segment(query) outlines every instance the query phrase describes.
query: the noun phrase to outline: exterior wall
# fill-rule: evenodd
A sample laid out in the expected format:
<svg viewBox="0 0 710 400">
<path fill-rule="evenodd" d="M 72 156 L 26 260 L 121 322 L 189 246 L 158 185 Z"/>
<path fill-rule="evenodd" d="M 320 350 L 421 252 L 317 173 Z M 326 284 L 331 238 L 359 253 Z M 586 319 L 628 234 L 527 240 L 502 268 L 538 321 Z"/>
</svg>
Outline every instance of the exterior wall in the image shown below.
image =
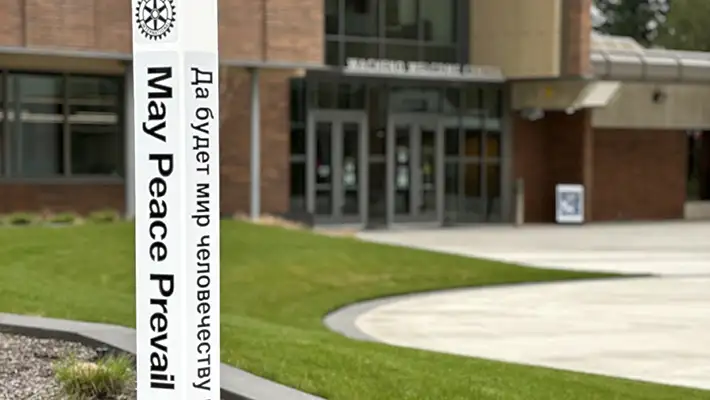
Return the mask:
<svg viewBox="0 0 710 400">
<path fill-rule="evenodd" d="M 596 128 L 619 128 L 642 129 L 677 130 L 686 129 L 710 129 L 710 85 L 673 84 L 661 85 L 649 83 L 625 83 L 621 86 L 617 98 L 605 108 L 598 109 L 594 112 L 593 123 Z M 665 102 L 657 103 L 653 101 L 654 91 L 660 91 L 666 94 Z"/>
<path fill-rule="evenodd" d="M 84 74 L 109 75 L 120 76 L 125 74 L 126 68 L 126 63 L 118 60 L 100 59 L 92 59 L 87 62 L 87 59 L 74 57 L 51 57 L 36 55 L 20 55 L 0 54 L 0 68 L 12 70 L 24 70 L 36 72 L 45 72 L 49 73 L 64 72 L 69 72 L 77 74 Z"/>
<path fill-rule="evenodd" d="M 235 68 L 222 71 L 221 126 L 221 201 L 223 214 L 231 214 L 248 211 L 250 204 L 250 114 L 251 78 L 246 70 Z M 289 71 L 262 71 L 260 75 L 261 131 L 261 185 L 262 201 L 261 208 L 263 213 L 287 213 L 289 204 L 290 166 L 289 162 L 290 134 L 289 79 L 293 73 Z"/>
<path fill-rule="evenodd" d="M 561 56 L 561 75 L 566 76 L 584 76 L 592 73 L 592 68 L 590 57 L 592 22 L 591 12 L 592 0 L 576 0 L 570 1 L 562 0 L 562 33 Z"/>
<path fill-rule="evenodd" d="M 591 129 L 591 115 L 589 111 L 568 115 L 561 113 L 550 113 L 542 120 L 531 122 L 516 116 L 514 121 L 513 170 L 516 179 L 521 178 L 525 180 L 525 222 L 554 222 L 555 187 L 556 183 L 583 183 L 586 190 L 586 221 L 679 219 L 684 217 L 684 206 L 686 198 L 687 142 L 685 132 L 676 130 Z"/>
<path fill-rule="evenodd" d="M 74 0 L 67 2 L 44 0 L 0 0 L 0 47 L 25 47 L 39 49 L 58 49 L 117 54 L 117 58 L 124 58 L 131 53 L 131 21 L 133 13 L 127 2 L 98 0 Z M 220 50 L 223 59 L 230 60 L 317 64 L 323 63 L 323 47 L 324 2 L 320 0 L 220 0 Z M 262 212 L 278 213 L 287 211 L 289 191 L 289 78 L 294 71 L 261 71 L 262 191 Z M 222 79 L 222 183 L 223 211 L 229 214 L 249 210 L 249 165 L 250 77 L 246 70 L 230 69 Z M 122 211 L 126 209 L 124 183 L 96 184 L 80 180 L 43 184 L 3 182 L 0 178 L 0 212 L 23 210 L 36 211 L 45 208 L 53 211 L 71 208 L 81 212 L 110 207 Z M 75 58 L 0 54 L 0 68 L 6 68 L 42 71 L 123 75 L 126 67 L 122 61 Z"/>
<path fill-rule="evenodd" d="M 500 66 L 507 77 L 515 78 L 526 77 L 557 77 L 560 73 L 560 63 L 562 31 L 561 14 L 563 0 L 470 0 L 470 55 L 472 64 Z"/>
<path fill-rule="evenodd" d="M 591 218 L 590 196 L 593 191 L 593 134 L 589 120 L 591 114 L 587 111 L 581 111 L 569 116 L 563 112 L 548 112 L 543 119 L 536 121 L 527 121 L 516 115 L 513 122 L 513 163 L 514 179 L 523 179 L 525 187 L 525 222 L 553 222 L 555 218 L 555 185 L 559 183 L 578 183 L 586 185 L 586 218 Z"/>
<path fill-rule="evenodd" d="M 594 179 L 594 190 L 592 200 L 595 220 L 601 221 L 616 220 L 644 220 L 677 219 L 683 218 L 686 195 L 687 142 L 685 133 L 681 131 L 651 130 L 596 129 L 595 134 L 594 152 L 595 156 Z"/>
<path fill-rule="evenodd" d="M 124 183 L 97 183 L 63 182 L 59 181 L 55 183 L 9 183 L 4 182 L 0 183 L 0 213 L 8 213 L 22 211 L 33 212 L 44 211 L 57 212 L 70 211 L 84 214 L 94 211 L 106 209 L 111 209 L 123 212 L 125 208 Z"/>
<path fill-rule="evenodd" d="M 127 1 L 86 0 L 59 1 L 53 0 L 0 0 L 0 46 L 46 48 L 59 48 L 90 51 L 128 54 L 131 50 L 132 11 Z M 224 59 L 261 60 L 288 62 L 303 62 L 319 64 L 323 61 L 323 34 L 324 2 L 320 0 L 303 0 L 296 2 L 289 0 L 220 0 L 220 47 Z"/>
<path fill-rule="evenodd" d="M 548 110 L 565 110 L 573 105 L 578 98 L 588 86 L 588 82 L 577 79 L 566 81 L 561 80 L 539 81 L 532 80 L 528 81 L 520 81 L 512 83 L 512 109 L 519 110 L 526 108 L 538 108 Z"/>
</svg>

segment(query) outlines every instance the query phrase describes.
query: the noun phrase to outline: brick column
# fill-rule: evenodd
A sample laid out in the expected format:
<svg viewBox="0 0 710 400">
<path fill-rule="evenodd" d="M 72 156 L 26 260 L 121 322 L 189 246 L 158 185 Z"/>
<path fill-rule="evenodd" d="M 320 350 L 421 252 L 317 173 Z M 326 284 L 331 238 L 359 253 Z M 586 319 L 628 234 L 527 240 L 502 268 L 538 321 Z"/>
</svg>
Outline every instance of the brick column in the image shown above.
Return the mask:
<svg viewBox="0 0 710 400">
<path fill-rule="evenodd" d="M 522 178 L 525 182 L 525 200 L 526 222 L 555 222 L 555 185 L 559 183 L 580 184 L 585 185 L 585 220 L 592 221 L 593 165 L 594 158 L 593 133 L 591 122 L 591 111 L 580 110 L 570 116 L 563 112 L 547 111 L 543 119 L 536 121 L 528 121 L 516 116 L 513 125 L 513 170 L 515 179 Z"/>
<path fill-rule="evenodd" d="M 591 73 L 590 51 L 591 40 L 592 22 L 591 10 L 592 0 L 562 0 L 562 19 L 561 74 L 564 76 L 579 76 L 586 75 Z"/>
<path fill-rule="evenodd" d="M 594 133 L 591 122 L 591 110 L 581 110 L 571 115 L 561 112 L 551 113 L 546 121 L 547 133 L 547 145 L 548 175 L 552 191 L 554 191 L 554 186 L 559 183 L 582 184 L 585 188 L 585 221 L 593 221 L 592 208 L 594 147 L 593 138 Z"/>
</svg>

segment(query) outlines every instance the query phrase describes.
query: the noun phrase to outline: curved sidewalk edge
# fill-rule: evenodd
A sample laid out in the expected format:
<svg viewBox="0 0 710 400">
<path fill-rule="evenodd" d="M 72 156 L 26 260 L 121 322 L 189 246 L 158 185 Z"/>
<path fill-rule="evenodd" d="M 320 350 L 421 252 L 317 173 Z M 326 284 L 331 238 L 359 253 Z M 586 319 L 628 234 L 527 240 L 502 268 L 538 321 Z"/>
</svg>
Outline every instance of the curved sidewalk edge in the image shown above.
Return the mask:
<svg viewBox="0 0 710 400">
<path fill-rule="evenodd" d="M 386 296 L 379 298 L 357 302 L 336 309 L 328 313 L 323 319 L 325 326 L 332 331 L 351 339 L 381 343 L 382 341 L 361 330 L 357 325 L 358 317 L 381 306 L 417 297 L 474 290 L 487 290 L 504 289 L 512 287 L 517 287 L 543 285 L 572 284 L 576 283 L 609 280 L 660 279 L 660 277 L 650 274 L 628 274 L 615 276 L 565 280 L 510 283 L 503 283 L 484 286 L 461 287 L 455 288 L 429 290 L 405 294 Z"/>
<path fill-rule="evenodd" d="M 114 350 L 131 354 L 135 354 L 135 330 L 120 326 L 96 323 L 91 323 L 0 313 L 0 331 L 42 338 L 64 340 L 78 342 L 93 347 L 108 347 Z M 323 399 L 265 379 L 228 365 L 221 364 L 222 400 L 325 400 Z"/>
</svg>

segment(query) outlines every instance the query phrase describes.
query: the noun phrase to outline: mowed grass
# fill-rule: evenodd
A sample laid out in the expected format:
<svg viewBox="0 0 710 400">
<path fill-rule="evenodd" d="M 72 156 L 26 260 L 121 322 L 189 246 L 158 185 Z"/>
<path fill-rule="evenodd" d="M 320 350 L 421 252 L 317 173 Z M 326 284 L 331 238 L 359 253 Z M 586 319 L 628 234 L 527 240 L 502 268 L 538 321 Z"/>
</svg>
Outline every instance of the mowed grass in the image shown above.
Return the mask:
<svg viewBox="0 0 710 400">
<path fill-rule="evenodd" d="M 355 301 L 393 294 L 454 287 L 598 277 L 592 274 L 522 268 L 512 265 L 358 242 L 352 239 L 323 237 L 312 233 L 286 230 L 225 221 L 222 225 L 222 361 L 293 387 L 334 400 L 477 400 L 615 400 L 675 400 L 710 399 L 707 392 L 446 355 L 349 340 L 327 330 L 322 323 L 323 315 L 336 308 Z M 129 223 L 62 228 L 34 228 L 0 229 L 0 312 L 40 315 L 60 318 L 134 325 L 134 290 L 133 227 Z"/>
</svg>

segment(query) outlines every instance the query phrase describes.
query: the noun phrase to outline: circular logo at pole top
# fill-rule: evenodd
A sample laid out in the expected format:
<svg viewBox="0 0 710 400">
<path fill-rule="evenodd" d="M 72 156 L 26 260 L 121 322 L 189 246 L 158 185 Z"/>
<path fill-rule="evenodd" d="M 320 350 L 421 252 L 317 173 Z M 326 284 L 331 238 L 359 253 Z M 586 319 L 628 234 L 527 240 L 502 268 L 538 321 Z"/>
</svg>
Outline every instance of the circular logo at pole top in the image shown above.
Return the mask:
<svg viewBox="0 0 710 400">
<path fill-rule="evenodd" d="M 159 40 L 164 38 L 170 33 L 174 26 L 176 13 L 175 10 L 174 0 L 141 0 L 136 11 L 136 22 L 144 37 L 150 40 Z"/>
</svg>

